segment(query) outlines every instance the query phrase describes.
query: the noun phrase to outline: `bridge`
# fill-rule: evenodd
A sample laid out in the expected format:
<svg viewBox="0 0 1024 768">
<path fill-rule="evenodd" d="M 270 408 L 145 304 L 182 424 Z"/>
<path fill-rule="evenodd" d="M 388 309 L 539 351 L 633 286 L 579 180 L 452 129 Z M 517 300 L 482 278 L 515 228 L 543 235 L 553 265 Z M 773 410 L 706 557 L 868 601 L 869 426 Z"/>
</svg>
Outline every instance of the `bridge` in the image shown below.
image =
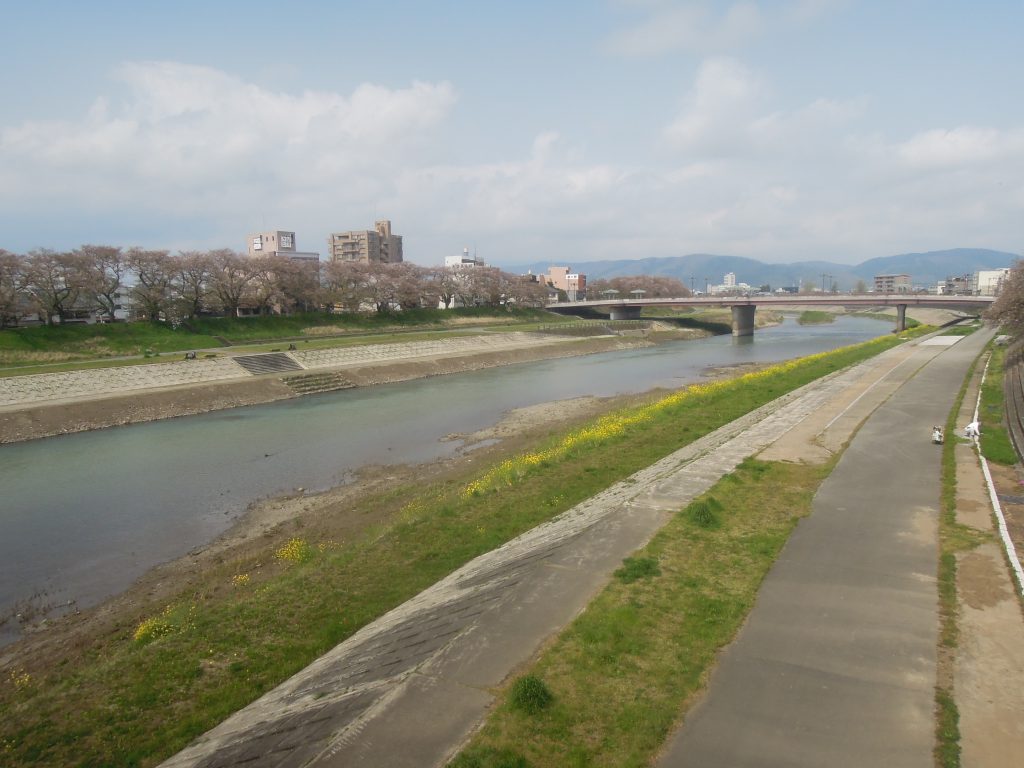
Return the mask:
<svg viewBox="0 0 1024 768">
<path fill-rule="evenodd" d="M 841 306 L 846 307 L 897 307 L 896 332 L 906 330 L 906 308 L 910 306 L 956 310 L 979 313 L 992 304 L 996 298 L 989 296 L 971 296 L 910 294 L 812 294 L 712 296 L 677 298 L 623 299 L 613 298 L 572 302 L 560 302 L 548 305 L 547 309 L 564 314 L 574 314 L 584 307 L 607 309 L 612 320 L 638 319 L 644 307 L 730 307 L 732 311 L 732 332 L 734 336 L 753 336 L 755 312 L 758 307 L 790 307 L 794 306 L 815 307 Z"/>
</svg>

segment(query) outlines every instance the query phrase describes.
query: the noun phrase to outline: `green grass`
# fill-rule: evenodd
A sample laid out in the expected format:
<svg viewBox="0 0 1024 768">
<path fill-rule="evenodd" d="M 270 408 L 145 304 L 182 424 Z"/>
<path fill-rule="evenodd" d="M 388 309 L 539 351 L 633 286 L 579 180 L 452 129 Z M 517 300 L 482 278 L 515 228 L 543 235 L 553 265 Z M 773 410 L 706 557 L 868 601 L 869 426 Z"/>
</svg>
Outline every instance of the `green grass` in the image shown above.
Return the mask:
<svg viewBox="0 0 1024 768">
<path fill-rule="evenodd" d="M 509 311 L 486 308 L 466 308 L 449 310 L 409 310 L 404 312 L 377 314 L 337 314 L 315 313 L 284 316 L 193 319 L 175 329 L 164 323 L 142 322 L 84 325 L 41 326 L 0 330 L 0 367 L 9 367 L 1 374 L 51 372 L 156 361 L 160 356 L 178 359 L 175 353 L 231 346 L 236 351 L 265 351 L 275 348 L 284 349 L 283 342 L 298 341 L 303 349 L 354 343 L 384 343 L 439 338 L 464 333 L 457 328 L 463 324 L 486 325 L 491 330 L 525 330 L 542 323 L 563 322 L 562 317 L 542 310 L 518 309 Z M 125 357 L 137 357 L 133 360 L 110 360 Z"/>
<path fill-rule="evenodd" d="M 168 352 L 194 348 L 219 347 L 219 342 L 211 336 L 193 334 L 181 329 L 175 330 L 166 325 L 142 322 L 87 325 L 67 325 L 51 327 L 42 326 L 0 330 L 0 365 L 35 364 L 145 354 L 147 349 L 153 352 Z"/>
<path fill-rule="evenodd" d="M 308 544 L 309 559 L 294 563 L 273 556 L 283 542 L 268 541 L 267 551 L 250 559 L 222 563 L 166 605 L 125 612 L 109 634 L 67 651 L 60 664 L 10 670 L 28 681 L 19 686 L 0 684 L 0 744 L 6 765 L 152 765 L 305 666 L 364 625 L 466 563 L 714 429 L 796 387 L 898 344 L 888 335 L 873 341 L 796 361 L 727 382 L 696 385 L 692 396 L 664 398 L 666 404 L 613 413 L 600 423 L 626 426 L 616 431 L 577 430 L 592 436 L 584 441 L 562 433 L 550 437 L 527 454 L 559 449 L 552 457 L 473 494 L 466 480 L 400 486 L 361 500 L 350 509 L 355 518 L 370 517 L 383 521 L 364 535 L 336 543 L 314 526 L 294 533 Z M 761 507 L 785 518 L 781 528 L 745 530 L 746 553 L 725 565 L 725 584 L 747 569 L 748 561 L 773 557 L 791 523 L 796 500 L 784 487 L 799 487 L 799 476 L 785 475 L 780 492 Z M 719 619 L 733 621 L 737 605 L 701 591 L 688 604 L 717 639 L 722 637 Z M 729 512 L 720 528 L 702 528 L 681 515 L 678 522 L 706 545 L 735 532 Z M 172 629 L 144 644 L 132 638 L 142 620 L 165 616 Z M 672 576 L 660 551 L 651 550 L 663 572 L 621 587 L 643 590 Z M 647 732 L 643 696 L 623 719 Z M 734 485 L 716 497 L 733 500 L 755 488 L 775 488 L 750 482 Z M 645 621 L 631 601 L 618 607 L 622 625 Z M 784 471 L 747 466 L 744 479 Z M 686 677 L 696 674 L 690 660 L 680 659 Z M 622 644 L 643 643 L 644 637 L 622 635 Z M 561 693 L 542 675 L 557 697 L 551 711 L 558 711 Z M 490 476 L 494 467 L 480 469 L 475 483 Z"/>
<path fill-rule="evenodd" d="M 982 433 L 980 442 L 982 454 L 988 461 L 1008 466 L 1014 465 L 1018 460 L 1017 454 L 1005 425 L 1005 407 L 1003 391 L 1003 367 L 1005 355 L 1005 348 L 992 345 L 991 358 L 982 390 L 979 408 L 979 418 Z"/>
<path fill-rule="evenodd" d="M 658 562 L 661 572 L 639 581 L 614 580 L 539 658 L 529 673 L 543 679 L 552 692 L 552 704 L 530 718 L 521 716 L 505 697 L 465 751 L 451 766 L 474 765 L 475 756 L 499 753 L 532 766 L 649 766 L 685 707 L 704 682 L 719 650 L 732 639 L 754 602 L 759 586 L 799 518 L 809 513 L 814 491 L 832 467 L 769 463 L 748 459 L 730 476 L 722 480 L 711 493 L 729 500 L 721 504 L 721 525 L 713 529 L 699 524 L 689 509 L 675 516 L 633 560 Z"/>
</svg>

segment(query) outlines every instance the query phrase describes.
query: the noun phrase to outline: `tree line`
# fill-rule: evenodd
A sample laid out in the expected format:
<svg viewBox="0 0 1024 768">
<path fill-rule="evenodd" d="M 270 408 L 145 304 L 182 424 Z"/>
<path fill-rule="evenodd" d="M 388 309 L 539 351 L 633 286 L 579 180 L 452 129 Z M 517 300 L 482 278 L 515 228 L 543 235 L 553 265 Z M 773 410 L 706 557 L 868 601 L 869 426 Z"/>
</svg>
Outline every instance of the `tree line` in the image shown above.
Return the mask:
<svg viewBox="0 0 1024 768">
<path fill-rule="evenodd" d="M 249 256 L 227 249 L 177 252 L 85 244 L 71 252 L 37 249 L 21 255 L 0 249 L 0 328 L 16 325 L 21 318 L 35 313 L 49 325 L 87 314 L 113 322 L 118 311 L 128 307 L 130 319 L 178 321 L 202 315 L 272 314 L 326 310 L 386 312 L 397 308 L 514 305 L 538 307 L 547 303 L 548 286 L 531 276 L 519 276 L 486 266 L 461 269 L 419 266 L 411 263 L 381 264 L 301 261 L 277 255 Z"/>
</svg>

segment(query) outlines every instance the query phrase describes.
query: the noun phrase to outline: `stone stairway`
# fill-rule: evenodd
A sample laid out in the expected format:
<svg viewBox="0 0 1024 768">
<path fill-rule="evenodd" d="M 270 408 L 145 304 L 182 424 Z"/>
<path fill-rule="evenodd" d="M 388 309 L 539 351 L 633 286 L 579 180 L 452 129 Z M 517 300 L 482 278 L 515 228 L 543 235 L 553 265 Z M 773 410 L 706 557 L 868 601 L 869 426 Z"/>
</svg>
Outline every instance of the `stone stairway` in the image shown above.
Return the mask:
<svg viewBox="0 0 1024 768">
<path fill-rule="evenodd" d="M 312 373 L 289 376 L 282 379 L 290 388 L 298 394 L 309 394 L 351 388 L 357 386 L 341 374 L 334 372 L 323 372 L 321 373 Z"/>
<path fill-rule="evenodd" d="M 278 373 L 296 370 L 303 370 L 302 366 L 286 353 L 268 353 L 255 355 L 237 356 L 232 359 L 251 374 L 256 375 L 271 373 Z"/>
</svg>

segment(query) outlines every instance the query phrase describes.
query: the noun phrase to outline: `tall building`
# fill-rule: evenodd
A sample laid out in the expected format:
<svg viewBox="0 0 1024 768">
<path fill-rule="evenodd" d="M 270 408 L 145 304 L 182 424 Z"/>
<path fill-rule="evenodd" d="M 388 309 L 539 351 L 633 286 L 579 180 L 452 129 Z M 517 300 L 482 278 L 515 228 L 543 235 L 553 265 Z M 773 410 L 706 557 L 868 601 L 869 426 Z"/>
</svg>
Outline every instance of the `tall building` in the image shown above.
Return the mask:
<svg viewBox="0 0 1024 768">
<path fill-rule="evenodd" d="M 286 231 L 272 231 L 261 233 L 252 234 L 248 236 L 248 253 L 249 257 L 272 255 L 280 255 L 299 261 L 319 262 L 319 253 L 313 252 L 301 252 L 297 251 L 295 233 Z"/>
<path fill-rule="evenodd" d="M 371 263 L 399 263 L 403 261 L 403 253 L 402 236 L 393 234 L 390 220 L 375 221 L 375 230 L 350 231 L 330 234 L 328 240 L 330 259 L 336 261 Z"/>
<path fill-rule="evenodd" d="M 569 301 L 581 300 L 585 298 L 586 292 L 586 275 L 582 273 L 575 273 L 571 271 L 571 267 L 551 266 L 546 276 L 546 282 L 553 287 L 565 292 Z"/>
</svg>

